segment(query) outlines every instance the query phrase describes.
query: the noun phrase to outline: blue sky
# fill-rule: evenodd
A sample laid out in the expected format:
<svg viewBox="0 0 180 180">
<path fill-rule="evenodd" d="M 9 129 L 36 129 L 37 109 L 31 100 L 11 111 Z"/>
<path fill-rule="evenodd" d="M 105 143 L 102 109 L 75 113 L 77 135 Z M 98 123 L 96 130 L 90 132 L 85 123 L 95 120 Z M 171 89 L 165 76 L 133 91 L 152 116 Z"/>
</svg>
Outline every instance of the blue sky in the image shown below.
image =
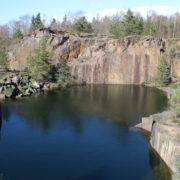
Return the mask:
<svg viewBox="0 0 180 180">
<path fill-rule="evenodd" d="M 143 13 L 150 9 L 154 9 L 159 12 L 163 14 L 170 13 L 180 10 L 180 0 L 0 0 L 0 24 L 6 23 L 11 20 L 15 20 L 19 17 L 28 14 L 32 15 L 41 12 L 41 14 L 45 14 L 49 17 L 58 17 L 63 15 L 69 12 L 75 12 L 81 10 L 92 16 L 92 14 L 101 13 L 107 14 L 113 12 L 111 13 L 121 10 L 125 9 L 130 8 L 134 9 L 136 11 L 140 11 Z"/>
</svg>

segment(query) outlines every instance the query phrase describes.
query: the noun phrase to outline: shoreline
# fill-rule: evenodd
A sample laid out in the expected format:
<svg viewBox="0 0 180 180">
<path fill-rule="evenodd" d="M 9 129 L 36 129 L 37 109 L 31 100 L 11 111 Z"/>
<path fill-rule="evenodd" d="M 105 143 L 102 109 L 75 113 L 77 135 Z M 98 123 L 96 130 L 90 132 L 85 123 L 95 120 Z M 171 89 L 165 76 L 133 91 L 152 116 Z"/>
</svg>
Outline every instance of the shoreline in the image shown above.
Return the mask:
<svg viewBox="0 0 180 180">
<path fill-rule="evenodd" d="M 172 180 L 177 180 L 179 179 L 180 171 L 180 167 L 176 164 L 179 162 L 176 162 L 177 157 L 180 157 L 180 123 L 178 124 L 173 121 L 173 113 L 170 111 L 163 111 L 163 112 L 151 115 L 148 117 L 142 117 L 142 122 L 134 127 L 139 128 L 147 131 L 151 133 L 150 142 L 151 147 L 156 151 L 171 171 L 172 173 Z M 57 89 L 68 88 L 74 86 L 74 85 L 78 86 L 82 86 L 85 84 L 73 84 L 65 86 L 66 87 L 59 86 L 55 83 L 49 83 L 49 86 L 46 86 L 46 88 L 41 88 L 36 84 L 38 86 L 34 87 L 39 90 L 23 96 L 16 96 L 15 99 L 21 99 L 24 97 L 30 97 L 31 95 L 43 92 Z M 147 87 L 152 87 L 160 90 L 164 92 L 168 99 L 170 100 L 171 96 L 171 87 L 163 87 L 152 85 L 143 85 Z M 5 97 L 2 101 L 0 98 L 0 103 L 2 103 L 6 101 L 6 99 L 14 99 L 11 97 Z M 172 132 L 177 132 L 178 134 L 177 135 Z M 173 151 L 172 153 L 172 149 L 174 149 Z M 131 85 L 133 84 L 128 84 Z M 171 144 L 170 146 L 168 145 Z"/>
<path fill-rule="evenodd" d="M 174 119 L 174 114 L 175 113 L 170 110 L 166 111 L 165 111 L 151 115 L 148 117 L 142 117 L 142 121 L 141 123 L 136 125 L 135 127 L 140 129 L 143 130 L 150 132 L 151 136 L 150 137 L 150 144 L 151 146 L 157 153 L 165 163 L 171 171 L 172 173 L 172 180 L 179 180 L 180 178 L 180 126 L 180 122 Z M 149 87 L 153 87 L 158 89 L 164 92 L 170 102 L 171 96 L 171 92 L 172 88 L 170 87 L 151 86 L 147 85 Z"/>
</svg>

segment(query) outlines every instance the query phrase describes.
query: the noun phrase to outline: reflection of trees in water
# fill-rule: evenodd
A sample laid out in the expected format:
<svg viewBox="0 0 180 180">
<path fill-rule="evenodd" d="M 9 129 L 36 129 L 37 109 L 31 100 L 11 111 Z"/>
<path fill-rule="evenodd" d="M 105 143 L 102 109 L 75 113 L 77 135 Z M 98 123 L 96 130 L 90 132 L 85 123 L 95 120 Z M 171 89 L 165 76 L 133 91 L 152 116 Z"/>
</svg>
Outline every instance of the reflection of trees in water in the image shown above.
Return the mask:
<svg viewBox="0 0 180 180">
<path fill-rule="evenodd" d="M 3 124 L 4 119 L 6 121 L 8 121 L 11 113 L 12 109 L 4 104 L 0 104 L 0 135 L 1 137 L 1 132 Z"/>
<path fill-rule="evenodd" d="M 156 152 L 153 148 L 150 148 L 149 153 L 150 158 L 149 159 L 150 164 L 153 170 L 152 171 L 153 175 L 155 176 L 157 180 L 171 180 L 172 176 L 171 178 L 171 172 L 167 166 Z"/>
<path fill-rule="evenodd" d="M 1 138 L 1 134 L 2 124 L 2 114 L 1 103 L 0 106 L 0 136 Z"/>
<path fill-rule="evenodd" d="M 25 100 L 15 102 L 12 107 L 15 107 L 15 111 L 20 115 L 31 125 L 46 130 L 50 129 L 58 123 L 59 124 L 69 123 L 79 133 L 83 131 L 84 121 L 88 115 L 93 115 L 101 117 L 102 119 L 115 124 L 121 127 L 128 127 L 133 120 L 138 120 L 142 117 L 156 112 L 163 109 L 160 109 L 165 102 L 166 98 L 162 98 L 161 93 L 155 89 L 138 86 L 116 85 L 93 85 L 95 86 L 76 87 L 59 91 L 55 91 L 47 92 L 43 95 L 42 94 L 37 97 L 25 99 Z"/>
</svg>

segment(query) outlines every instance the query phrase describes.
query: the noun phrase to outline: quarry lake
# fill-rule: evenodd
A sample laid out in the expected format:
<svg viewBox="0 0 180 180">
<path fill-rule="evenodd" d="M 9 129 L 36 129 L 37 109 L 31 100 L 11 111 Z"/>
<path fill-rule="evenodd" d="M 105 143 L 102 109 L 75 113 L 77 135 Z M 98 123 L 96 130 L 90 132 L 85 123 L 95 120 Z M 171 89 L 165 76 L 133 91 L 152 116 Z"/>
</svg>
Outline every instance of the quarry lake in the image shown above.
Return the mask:
<svg viewBox="0 0 180 180">
<path fill-rule="evenodd" d="M 90 85 L 82 87 L 75 87 L 59 90 L 54 90 L 30 97 L 18 100 L 10 100 L 0 105 L 0 179 L 15 180 L 171 180 L 170 172 L 166 166 L 156 153 L 151 148 L 149 142 L 149 134 L 138 129 L 132 128 L 135 124 L 140 123 L 142 116 L 148 116 L 154 113 L 163 111 L 167 106 L 167 98 L 162 92 L 154 88 L 150 88 L 141 86 L 123 85 Z"/>
</svg>

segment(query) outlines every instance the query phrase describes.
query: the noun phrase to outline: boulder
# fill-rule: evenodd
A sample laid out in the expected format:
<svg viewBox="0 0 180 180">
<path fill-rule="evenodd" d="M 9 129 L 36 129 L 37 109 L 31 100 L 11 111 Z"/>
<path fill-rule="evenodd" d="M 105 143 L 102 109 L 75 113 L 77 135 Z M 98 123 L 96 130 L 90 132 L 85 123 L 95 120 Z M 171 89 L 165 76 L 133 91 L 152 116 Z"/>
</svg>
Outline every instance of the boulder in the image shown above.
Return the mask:
<svg viewBox="0 0 180 180">
<path fill-rule="evenodd" d="M 38 82 L 34 81 L 32 82 L 32 86 L 34 86 L 36 88 L 40 88 L 40 84 Z"/>
<path fill-rule="evenodd" d="M 4 94 L 0 94 L 0 101 L 5 99 L 5 95 Z"/>
<path fill-rule="evenodd" d="M 3 91 L 3 94 L 8 98 L 12 97 L 15 91 L 15 89 L 13 88 L 7 88 L 7 89 Z"/>
<path fill-rule="evenodd" d="M 11 77 L 13 78 L 11 79 L 13 83 L 18 84 L 19 80 L 18 76 L 13 76 L 15 77 Z"/>
</svg>

